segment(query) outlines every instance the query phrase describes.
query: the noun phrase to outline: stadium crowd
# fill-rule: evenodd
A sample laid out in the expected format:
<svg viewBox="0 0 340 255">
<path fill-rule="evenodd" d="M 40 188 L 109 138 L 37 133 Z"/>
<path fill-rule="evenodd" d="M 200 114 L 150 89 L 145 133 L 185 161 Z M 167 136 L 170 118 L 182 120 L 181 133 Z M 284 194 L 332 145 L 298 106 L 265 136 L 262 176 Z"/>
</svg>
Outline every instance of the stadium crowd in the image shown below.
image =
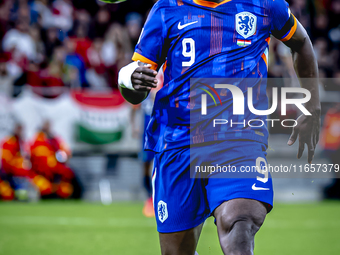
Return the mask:
<svg viewBox="0 0 340 255">
<path fill-rule="evenodd" d="M 0 27 L 1 49 L 0 60 L 1 64 L 0 87 L 8 93 L 12 94 L 12 87 L 25 85 L 49 87 L 92 88 L 96 89 L 107 88 L 115 88 L 117 84 L 117 73 L 120 68 L 131 60 L 133 46 L 137 42 L 147 10 L 152 6 L 153 1 L 130 1 L 124 4 L 116 5 L 107 5 L 96 1 L 44 0 L 0 0 Z"/>
<path fill-rule="evenodd" d="M 0 37 L 1 41 L 0 66 L 0 89 L 10 94 L 16 94 L 13 90 L 13 86 L 29 85 L 36 87 L 60 87 L 101 89 L 117 87 L 117 73 L 120 68 L 130 61 L 135 45 L 138 40 L 146 16 L 154 1 L 150 0 L 132 0 L 119 4 L 106 4 L 98 1 L 64 0 L 0 0 Z M 340 55 L 339 51 L 340 37 L 340 0 L 289 0 L 291 10 L 310 34 L 315 48 L 320 69 L 320 77 L 325 78 L 333 77 L 340 78 Z M 289 49 L 274 39 L 271 46 L 269 77 L 291 77 L 295 75 Z M 340 90 L 340 84 L 331 84 L 328 90 Z"/>
</svg>

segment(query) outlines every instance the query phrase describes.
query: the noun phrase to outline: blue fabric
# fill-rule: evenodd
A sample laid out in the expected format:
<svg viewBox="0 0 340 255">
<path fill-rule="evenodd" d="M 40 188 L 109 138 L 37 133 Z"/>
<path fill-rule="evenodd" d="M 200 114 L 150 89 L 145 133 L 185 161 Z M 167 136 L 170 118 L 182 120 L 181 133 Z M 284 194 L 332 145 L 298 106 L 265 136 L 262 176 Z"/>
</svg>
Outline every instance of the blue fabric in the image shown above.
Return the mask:
<svg viewBox="0 0 340 255">
<path fill-rule="evenodd" d="M 226 201 L 237 198 L 245 198 L 252 199 L 263 202 L 269 205 L 268 209 L 271 210 L 273 203 L 273 197 L 272 180 L 270 176 L 266 179 L 264 174 L 257 171 L 251 172 L 241 171 L 241 169 L 252 168 L 262 161 L 262 167 L 266 162 L 266 146 L 262 143 L 251 141 L 235 140 L 233 141 L 224 141 L 185 147 L 164 151 L 155 155 L 154 167 L 152 180 L 153 184 L 153 199 L 158 231 L 162 233 L 178 232 L 195 227 L 204 222 L 213 212 L 219 205 Z M 196 171 L 198 166 L 232 166 L 239 172 L 233 173 L 228 173 L 224 172 L 206 173 Z"/>
</svg>

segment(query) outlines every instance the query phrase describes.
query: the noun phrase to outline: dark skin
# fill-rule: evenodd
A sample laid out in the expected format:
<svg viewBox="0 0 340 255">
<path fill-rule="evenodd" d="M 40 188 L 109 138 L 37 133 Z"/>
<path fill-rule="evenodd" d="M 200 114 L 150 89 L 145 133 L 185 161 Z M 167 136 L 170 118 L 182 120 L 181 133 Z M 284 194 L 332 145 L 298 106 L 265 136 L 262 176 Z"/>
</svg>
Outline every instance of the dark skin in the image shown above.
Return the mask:
<svg viewBox="0 0 340 255">
<path fill-rule="evenodd" d="M 294 129 L 287 144 L 292 146 L 299 137 L 299 142 L 298 159 L 302 156 L 305 144 L 307 144 L 308 150 L 308 162 L 311 163 L 314 156 L 314 151 L 319 139 L 320 117 L 321 106 L 320 108 L 317 77 L 318 79 L 318 68 L 311 42 L 305 30 L 299 22 L 298 22 L 296 31 L 290 40 L 284 43 L 292 50 L 294 65 L 297 74 L 300 79 L 301 87 L 308 89 L 311 93 L 311 100 L 305 104 L 306 109 L 313 115 L 309 116 L 301 115 L 297 120 L 298 124 Z M 255 200 L 239 198 L 224 202 L 213 212 L 216 221 L 220 244 L 224 254 L 233 255 L 252 255 L 254 248 L 254 236 L 260 228 L 264 221 L 267 213 L 266 207 L 260 202 Z M 202 224 L 192 229 L 175 233 L 159 234 L 160 238 L 161 250 L 163 255 L 194 255 L 202 228 Z M 157 82 L 154 79 L 156 72 L 146 67 L 139 67 L 133 74 L 131 78 L 135 91 L 125 89 L 121 89 L 123 96 L 135 96 L 135 103 L 140 103 L 148 94 L 151 89 L 155 87 Z M 218 3 L 222 1 L 211 1 Z M 312 78 L 307 80 L 301 78 Z"/>
<path fill-rule="evenodd" d="M 291 39 L 284 43 L 291 49 L 294 63 L 294 67 L 300 81 L 300 85 L 311 92 L 311 100 L 305 104 L 306 109 L 313 115 L 309 116 L 302 115 L 297 119 L 298 125 L 293 130 L 292 134 L 289 139 L 288 145 L 293 145 L 299 136 L 299 148 L 297 156 L 300 160 L 304 150 L 305 144 L 307 144 L 308 152 L 308 163 L 312 163 L 316 146 L 319 140 L 320 118 L 321 107 L 319 99 L 318 80 L 318 68 L 312 45 L 307 33 L 300 23 L 298 21 L 297 30 Z"/>
</svg>

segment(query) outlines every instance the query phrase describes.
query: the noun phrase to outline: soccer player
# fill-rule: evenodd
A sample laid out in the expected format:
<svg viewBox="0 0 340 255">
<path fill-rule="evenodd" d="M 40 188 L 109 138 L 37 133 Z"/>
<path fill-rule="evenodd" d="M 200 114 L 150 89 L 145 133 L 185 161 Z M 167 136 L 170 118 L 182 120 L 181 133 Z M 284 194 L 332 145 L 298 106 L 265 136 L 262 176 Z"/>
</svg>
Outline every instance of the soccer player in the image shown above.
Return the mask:
<svg viewBox="0 0 340 255">
<path fill-rule="evenodd" d="M 304 106 L 312 115 L 300 115 L 287 145 L 291 145 L 299 138 L 298 159 L 302 156 L 306 143 L 308 148 L 308 163 L 312 161 L 318 140 L 320 107 L 317 78 L 318 74 L 317 64 L 311 42 L 305 30 L 290 11 L 287 3 L 283 0 L 256 1 L 252 0 L 226 0 L 222 1 L 190 0 L 160 0 L 152 8 L 136 47 L 132 63 L 120 70 L 119 81 L 121 93 L 130 103 L 137 104 L 144 100 L 152 88 L 156 87 L 157 81 L 155 77 L 160 66 L 164 64 L 164 86 L 157 93 L 151 119 L 147 127 L 145 149 L 155 151 L 155 158 L 153 176 L 153 198 L 162 254 L 194 254 L 203 224 L 207 217 L 211 216 L 215 217 L 220 243 L 224 254 L 253 254 L 255 233 L 261 228 L 267 213 L 273 208 L 272 182 L 269 175 L 263 174 L 256 176 L 245 174 L 244 178 L 219 178 L 219 174 L 210 174 L 203 178 L 191 178 L 191 164 L 231 165 L 239 169 L 243 166 L 262 166 L 267 164 L 266 155 L 268 132 L 266 125 L 257 128 L 226 125 L 213 129 L 211 122 L 204 116 L 200 116 L 196 126 L 191 123 L 191 110 L 197 106 L 190 97 L 196 97 L 191 92 L 190 78 L 217 78 L 240 79 L 240 88 L 247 97 L 245 86 L 253 88 L 253 104 L 255 109 L 268 109 L 265 80 L 267 75 L 268 49 L 271 34 L 283 42 L 292 50 L 296 73 L 301 78 L 312 78 L 306 82 L 300 78 L 301 86 L 310 91 L 311 98 Z M 208 113 L 213 112 L 216 119 L 224 119 L 226 115 L 234 119 L 232 108 L 231 92 L 223 91 L 218 96 L 222 98 L 220 107 L 208 107 Z M 243 119 L 265 118 L 265 116 L 256 116 L 249 109 L 245 109 Z"/>
</svg>

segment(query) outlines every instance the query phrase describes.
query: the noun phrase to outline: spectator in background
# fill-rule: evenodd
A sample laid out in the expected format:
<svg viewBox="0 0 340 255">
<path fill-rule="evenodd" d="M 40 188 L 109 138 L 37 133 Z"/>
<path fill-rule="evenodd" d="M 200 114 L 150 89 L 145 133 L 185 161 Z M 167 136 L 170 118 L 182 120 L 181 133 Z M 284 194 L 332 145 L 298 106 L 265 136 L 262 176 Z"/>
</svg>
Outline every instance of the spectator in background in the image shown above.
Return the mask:
<svg viewBox="0 0 340 255">
<path fill-rule="evenodd" d="M 25 189 L 26 183 L 22 181 L 22 178 L 26 178 L 27 181 L 30 180 L 39 188 L 41 195 L 47 195 L 51 193 L 52 187 L 50 183 L 43 177 L 38 175 L 31 169 L 31 165 L 28 156 L 22 137 L 23 128 L 21 124 L 17 123 L 14 128 L 13 133 L 3 141 L 2 146 L 1 160 L 2 176 L 2 180 L 6 180 L 14 191 L 17 190 L 21 190 Z"/>
<path fill-rule="evenodd" d="M 312 37 L 314 40 L 321 37 L 329 39 L 328 38 L 329 27 L 328 25 L 329 21 L 326 15 L 324 14 L 319 14 L 316 18 L 314 22 L 314 28 L 312 32 Z"/>
<path fill-rule="evenodd" d="M 54 1 L 50 7 L 48 0 L 35 0 L 31 6 L 31 13 L 32 11 L 35 18 L 36 23 L 39 17 L 41 17 L 41 24 L 43 28 L 47 29 L 51 27 L 55 27 L 60 30 L 60 34 L 61 40 L 65 36 L 67 32 L 71 30 L 73 26 L 73 7 L 71 1 L 67 0 L 58 0 Z"/>
<path fill-rule="evenodd" d="M 76 46 L 77 46 L 75 41 L 69 38 L 66 38 L 64 42 L 65 49 L 66 53 L 66 56 L 64 64 L 70 76 L 69 78 L 74 84 L 78 84 L 82 87 L 88 87 L 88 86 L 85 75 L 85 64 L 84 60 L 82 56 L 76 53 Z"/>
<path fill-rule="evenodd" d="M 32 23 L 37 23 L 39 19 L 41 20 L 40 22 L 42 26 L 44 29 L 48 29 L 49 27 L 53 27 L 53 15 L 51 10 L 49 7 L 49 1 L 47 0 L 36 0 L 34 1 L 33 1 L 30 7 L 31 11 Z"/>
<path fill-rule="evenodd" d="M 29 33 L 29 20 L 19 18 L 19 20 L 17 20 L 15 28 L 12 29 L 7 32 L 4 37 L 2 43 L 3 51 L 11 53 L 13 59 L 23 68 L 25 67 L 25 63 L 29 60 L 34 61 L 36 58 L 37 53 L 36 50 L 35 43 L 33 39 Z"/>
<path fill-rule="evenodd" d="M 320 37 L 321 38 L 317 38 L 314 43 L 314 50 L 317 58 L 318 64 L 320 69 L 332 69 L 334 64 L 333 61 L 332 57 L 329 53 L 329 48 L 328 50 L 329 44 L 328 45 L 327 40 L 324 38 Z"/>
<path fill-rule="evenodd" d="M 110 86 L 116 89 L 118 85 L 117 86 L 118 76 L 118 71 L 122 67 L 127 64 L 131 61 L 132 53 L 132 45 L 128 34 L 126 30 L 118 23 L 113 23 L 110 27 L 106 34 L 105 39 L 102 50 L 103 50 L 102 59 L 108 69 L 108 82 Z"/>
<path fill-rule="evenodd" d="M 78 22 L 74 28 L 74 29 L 70 34 L 69 38 L 75 43 L 75 52 L 85 60 L 86 58 L 86 54 L 87 50 L 91 47 L 92 42 L 88 37 L 89 29 L 89 25 L 86 21 L 86 23 Z"/>
<path fill-rule="evenodd" d="M 110 28 L 107 34 L 106 39 L 107 42 L 113 42 L 116 48 L 117 55 L 116 57 L 116 61 L 118 68 L 119 69 L 131 61 L 132 53 L 134 49 L 134 47 L 131 41 L 128 33 L 124 27 L 117 23 L 114 23 Z"/>
<path fill-rule="evenodd" d="M 25 156 L 24 143 L 22 137 L 22 132 L 23 128 L 21 124 L 16 124 L 13 131 L 12 135 L 6 138 L 2 145 L 1 165 L 6 174 L 10 176 L 31 177 L 32 173 L 30 170 L 30 166 L 29 162 Z"/>
<path fill-rule="evenodd" d="M 76 198 L 80 198 L 81 196 L 82 189 L 72 170 L 68 167 L 67 162 L 71 156 L 71 152 L 64 142 L 59 138 L 55 137 L 51 131 L 50 121 L 45 121 L 41 129 L 37 133 L 30 147 L 32 168 L 36 172 L 43 176 L 53 184 L 53 188 L 52 193 L 61 198 L 67 198 L 71 197 Z"/>
<path fill-rule="evenodd" d="M 34 25 L 30 27 L 29 33 L 34 43 L 35 50 L 36 54 L 34 61 L 35 62 L 39 64 L 45 61 L 46 59 L 45 46 L 41 38 L 41 32 L 39 27 L 37 26 L 39 25 Z"/>
<path fill-rule="evenodd" d="M 50 60 L 53 54 L 55 48 L 61 46 L 62 44 L 63 43 L 59 40 L 58 35 L 57 28 L 55 27 L 51 27 L 47 29 L 44 36 L 45 37 L 44 41 L 46 52 L 46 56 L 48 60 Z"/>
<path fill-rule="evenodd" d="M 100 37 L 100 38 L 104 38 L 111 24 L 111 15 L 109 11 L 105 8 L 101 8 L 95 16 L 95 17 L 92 24 L 91 23 L 90 36 L 92 39 Z"/>
<path fill-rule="evenodd" d="M 39 78 L 41 82 L 41 86 L 50 87 L 60 87 L 64 86 L 64 81 L 63 83 L 64 75 L 64 64 L 66 57 L 65 48 L 63 47 L 58 47 L 54 49 L 54 53 L 52 59 L 46 68 L 40 72 Z"/>
<path fill-rule="evenodd" d="M 133 47 L 137 44 L 142 28 L 142 24 L 143 20 L 142 16 L 138 13 L 129 13 L 126 18 L 126 26 L 129 36 L 131 40 L 131 43 Z M 134 50 L 134 49 L 135 48 L 131 49 Z"/>
<path fill-rule="evenodd" d="M 31 61 L 29 64 L 25 74 L 26 74 L 26 80 L 24 85 L 26 84 L 35 87 L 43 86 L 43 81 L 41 78 L 42 70 L 41 72 L 40 67 L 38 63 Z"/>
<path fill-rule="evenodd" d="M 73 8 L 72 1 L 70 0 L 54 0 L 52 4 L 52 10 L 53 14 L 52 18 L 53 22 L 52 26 L 55 26 L 61 29 L 62 31 L 67 32 L 71 30 L 73 25 Z"/>
<path fill-rule="evenodd" d="M 108 83 L 107 74 L 107 68 L 104 62 L 103 57 L 104 53 L 103 48 L 103 39 L 99 37 L 98 37 L 93 40 L 92 46 L 87 50 L 86 58 L 87 57 L 88 68 L 86 72 L 86 78 L 91 88 L 98 89 L 108 88 L 109 87 Z"/>
</svg>

